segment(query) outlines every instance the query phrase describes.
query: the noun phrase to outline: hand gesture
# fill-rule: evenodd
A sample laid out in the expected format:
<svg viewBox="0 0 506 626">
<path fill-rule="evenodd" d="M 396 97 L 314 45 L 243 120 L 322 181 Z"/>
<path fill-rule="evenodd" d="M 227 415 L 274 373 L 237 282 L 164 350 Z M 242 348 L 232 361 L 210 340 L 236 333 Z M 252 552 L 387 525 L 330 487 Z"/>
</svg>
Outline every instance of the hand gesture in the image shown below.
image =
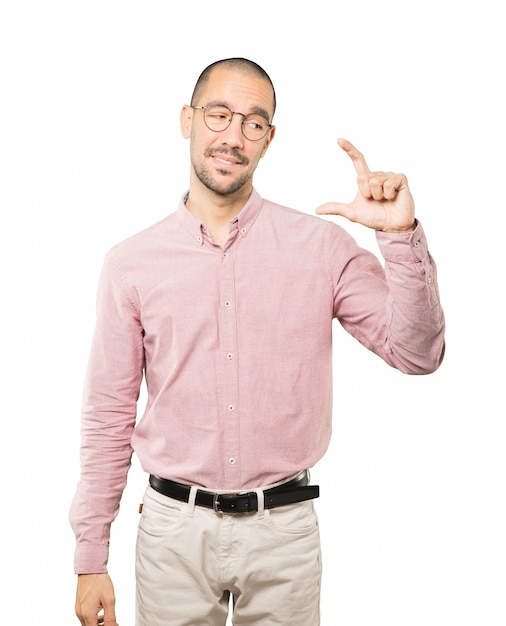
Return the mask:
<svg viewBox="0 0 506 626">
<path fill-rule="evenodd" d="M 357 150 L 349 141 L 340 138 L 337 143 L 350 157 L 357 173 L 358 191 L 356 196 L 352 202 L 348 204 L 332 202 L 323 204 L 315 210 L 319 214 L 330 214 L 339 215 L 373 229 L 386 232 L 406 232 L 414 229 L 414 201 L 409 189 L 405 174 L 395 174 L 391 172 L 371 172 L 362 153 Z"/>
</svg>

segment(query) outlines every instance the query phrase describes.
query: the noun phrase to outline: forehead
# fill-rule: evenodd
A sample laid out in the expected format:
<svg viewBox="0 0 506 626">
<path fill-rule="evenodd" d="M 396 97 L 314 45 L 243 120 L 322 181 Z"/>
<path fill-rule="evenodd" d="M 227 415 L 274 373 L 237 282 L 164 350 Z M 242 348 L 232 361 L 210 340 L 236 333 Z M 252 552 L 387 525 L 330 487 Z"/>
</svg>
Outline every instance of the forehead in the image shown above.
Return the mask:
<svg viewBox="0 0 506 626">
<path fill-rule="evenodd" d="M 203 85 L 198 99 L 204 104 L 215 103 L 225 104 L 235 111 L 246 113 L 262 108 L 272 117 L 273 113 L 273 93 L 271 85 L 265 78 L 238 70 L 219 67 L 212 71 L 207 82 Z"/>
</svg>

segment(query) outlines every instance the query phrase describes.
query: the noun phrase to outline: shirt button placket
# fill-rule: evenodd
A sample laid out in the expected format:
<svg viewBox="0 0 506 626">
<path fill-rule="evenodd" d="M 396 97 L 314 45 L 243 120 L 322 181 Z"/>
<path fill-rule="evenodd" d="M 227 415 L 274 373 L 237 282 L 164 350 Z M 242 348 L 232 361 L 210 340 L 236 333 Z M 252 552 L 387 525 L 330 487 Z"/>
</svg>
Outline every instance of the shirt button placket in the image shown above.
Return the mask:
<svg viewBox="0 0 506 626">
<path fill-rule="evenodd" d="M 226 483 L 232 485 L 237 483 L 240 466 L 239 457 L 239 437 L 240 433 L 238 403 L 238 378 L 236 354 L 237 350 L 237 313 L 235 300 L 236 296 L 235 289 L 233 256 L 229 251 L 222 253 L 221 272 L 221 291 L 222 311 L 220 317 L 220 329 L 219 334 L 222 365 L 222 379 L 220 383 L 224 413 L 223 418 L 225 426 L 224 431 L 225 435 L 222 461 L 224 469 Z"/>
</svg>

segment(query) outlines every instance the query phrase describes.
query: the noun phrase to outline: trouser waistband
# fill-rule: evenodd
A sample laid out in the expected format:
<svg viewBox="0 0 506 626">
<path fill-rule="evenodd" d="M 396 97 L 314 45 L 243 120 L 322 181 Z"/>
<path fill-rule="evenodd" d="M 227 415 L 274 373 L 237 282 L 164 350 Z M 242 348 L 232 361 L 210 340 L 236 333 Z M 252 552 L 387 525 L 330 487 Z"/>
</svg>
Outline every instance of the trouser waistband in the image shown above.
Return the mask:
<svg viewBox="0 0 506 626">
<path fill-rule="evenodd" d="M 319 497 L 319 485 L 309 485 L 309 470 L 305 470 L 293 478 L 276 486 L 270 487 L 263 490 L 264 508 L 273 508 L 305 501 Z M 257 491 L 245 491 L 226 493 L 214 492 L 203 489 L 197 489 L 195 499 L 195 505 L 213 509 L 217 512 L 230 513 L 244 513 L 258 511 L 258 498 Z M 151 475 L 149 476 L 149 483 L 154 490 L 166 496 L 188 503 L 192 486 Z"/>
</svg>

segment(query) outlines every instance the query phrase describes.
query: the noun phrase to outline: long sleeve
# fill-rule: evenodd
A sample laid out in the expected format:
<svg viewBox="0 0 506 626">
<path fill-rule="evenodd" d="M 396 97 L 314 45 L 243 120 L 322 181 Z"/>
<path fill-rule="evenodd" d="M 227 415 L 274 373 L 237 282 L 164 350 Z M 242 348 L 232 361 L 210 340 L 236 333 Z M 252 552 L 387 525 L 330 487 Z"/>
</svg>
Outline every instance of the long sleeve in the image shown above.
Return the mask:
<svg viewBox="0 0 506 626">
<path fill-rule="evenodd" d="M 376 233 L 377 241 L 385 261 L 385 268 L 367 252 L 353 246 L 349 238 L 343 239 L 353 252 L 349 254 L 347 265 L 333 279 L 335 283 L 334 298 L 336 316 L 346 330 L 390 365 L 408 374 L 426 374 L 435 371 L 441 363 L 444 352 L 444 335 L 445 323 L 438 290 L 436 266 L 428 250 L 426 237 L 419 221 L 414 231 L 407 233 Z"/>
<path fill-rule="evenodd" d="M 106 258 L 99 285 L 97 300 L 97 321 L 89 361 L 84 391 L 81 434 L 81 477 L 71 509 L 70 518 L 76 537 L 75 573 L 105 573 L 108 556 L 110 525 L 117 514 L 131 459 L 131 437 L 136 417 L 136 406 L 143 374 L 143 342 L 135 291 L 126 289 L 121 272 L 115 262 L 114 255 L 110 253 Z"/>
</svg>

